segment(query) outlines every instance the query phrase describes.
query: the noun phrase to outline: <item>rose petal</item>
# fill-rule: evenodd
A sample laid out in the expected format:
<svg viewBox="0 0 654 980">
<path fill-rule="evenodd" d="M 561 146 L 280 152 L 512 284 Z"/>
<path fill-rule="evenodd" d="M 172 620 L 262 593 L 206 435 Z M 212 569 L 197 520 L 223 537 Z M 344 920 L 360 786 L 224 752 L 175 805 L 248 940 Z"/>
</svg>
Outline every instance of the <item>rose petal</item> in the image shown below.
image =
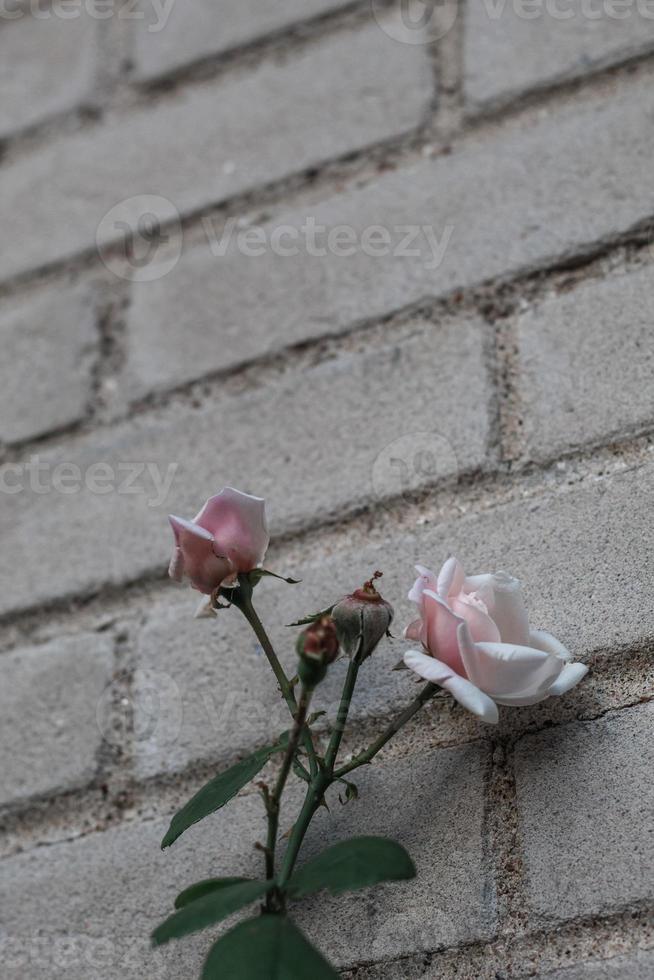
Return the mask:
<svg viewBox="0 0 654 980">
<path fill-rule="evenodd" d="M 529 646 L 529 624 L 520 581 L 504 572 L 498 572 L 493 577 L 493 583 L 494 603 L 492 616 L 499 630 L 502 642 L 525 646 Z"/>
<path fill-rule="evenodd" d="M 459 674 L 466 675 L 459 651 L 457 632 L 458 627 L 463 620 L 456 615 L 441 596 L 429 590 L 425 590 L 423 594 L 423 619 L 424 627 L 423 642 L 432 656 L 445 663 Z"/>
<path fill-rule="evenodd" d="M 434 573 L 423 565 L 416 565 L 415 568 L 419 575 L 408 595 L 409 600 L 421 606 L 423 593 L 427 589 L 434 591 L 436 588 L 436 577 Z"/>
<path fill-rule="evenodd" d="M 547 691 L 561 672 L 564 663 L 553 655 L 532 648 L 500 643 L 473 643 L 466 625 L 458 630 L 461 655 L 467 674 L 471 681 L 500 703 L 502 699 L 531 698 Z"/>
<path fill-rule="evenodd" d="M 565 646 L 549 632 L 541 630 L 532 630 L 530 633 L 530 645 L 536 648 L 553 654 L 565 661 L 572 661 L 572 656 Z"/>
<path fill-rule="evenodd" d="M 466 577 L 461 590 L 467 594 L 474 592 L 482 599 L 486 606 L 492 618 L 495 602 L 493 583 L 494 576 L 486 573 L 478 575 Z"/>
<path fill-rule="evenodd" d="M 269 543 L 269 535 L 266 523 L 264 500 L 228 487 L 209 499 L 195 519 L 195 523 L 212 534 L 216 543 L 216 554 L 228 556 L 237 572 L 246 572 L 261 566 Z"/>
<path fill-rule="evenodd" d="M 465 577 L 463 568 L 459 561 L 452 555 L 443 565 L 438 576 L 436 588 L 436 592 L 441 596 L 445 598 L 457 594 L 462 590 Z"/>
<path fill-rule="evenodd" d="M 491 617 L 477 606 L 466 600 L 464 596 L 449 598 L 452 609 L 458 616 L 466 622 L 470 630 L 473 642 L 500 642 L 501 636 L 499 629 Z"/>
<path fill-rule="evenodd" d="M 215 555 L 213 536 L 205 529 L 192 522 L 171 515 L 169 519 L 174 532 L 177 546 L 183 554 L 184 571 L 189 577 L 195 588 L 206 594 L 213 592 L 227 576 L 232 574 L 233 568 L 228 558 Z"/>
<path fill-rule="evenodd" d="M 445 664 L 418 651 L 407 651 L 404 656 L 405 665 L 426 680 L 439 685 L 450 692 L 455 699 L 465 708 L 484 721 L 491 724 L 497 724 L 499 717 L 496 704 L 484 693 L 467 680 L 454 672 Z"/>
<path fill-rule="evenodd" d="M 574 663 L 566 663 L 563 668 L 557 679 L 551 686 L 548 693 L 553 696 L 560 696 L 573 688 L 585 677 L 589 669 L 586 665 L 576 662 Z"/>
<path fill-rule="evenodd" d="M 422 642 L 423 627 L 423 623 L 422 619 L 418 619 L 409 624 L 403 631 L 403 637 L 409 640 Z"/>
</svg>

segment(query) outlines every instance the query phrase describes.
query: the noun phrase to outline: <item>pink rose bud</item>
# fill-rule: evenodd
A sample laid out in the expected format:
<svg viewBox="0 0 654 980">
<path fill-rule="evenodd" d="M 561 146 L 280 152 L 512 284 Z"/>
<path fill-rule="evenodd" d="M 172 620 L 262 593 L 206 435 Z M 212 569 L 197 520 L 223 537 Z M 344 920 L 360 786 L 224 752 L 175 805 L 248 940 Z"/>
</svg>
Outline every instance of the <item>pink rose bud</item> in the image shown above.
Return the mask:
<svg viewBox="0 0 654 980">
<path fill-rule="evenodd" d="M 358 652 L 361 662 L 370 656 L 390 627 L 394 614 L 392 606 L 381 597 L 373 582 L 383 575 L 376 571 L 372 578 L 360 588 L 340 601 L 332 610 L 332 616 L 336 624 L 341 645 L 347 656 L 354 657 Z"/>
<path fill-rule="evenodd" d="M 328 666 L 336 660 L 340 651 L 339 639 L 334 620 L 326 614 L 311 624 L 298 638 L 297 649 L 300 660 L 298 672 L 301 681 L 308 687 L 314 687 L 324 679 Z"/>
<path fill-rule="evenodd" d="M 175 548 L 169 567 L 170 577 L 180 582 L 187 575 L 194 588 L 209 596 L 218 588 L 234 584 L 238 574 L 248 572 L 261 566 L 269 543 L 269 535 L 266 524 L 264 500 L 228 487 L 209 499 L 196 517 L 191 521 L 173 516 L 169 517 L 175 538 Z"/>
</svg>

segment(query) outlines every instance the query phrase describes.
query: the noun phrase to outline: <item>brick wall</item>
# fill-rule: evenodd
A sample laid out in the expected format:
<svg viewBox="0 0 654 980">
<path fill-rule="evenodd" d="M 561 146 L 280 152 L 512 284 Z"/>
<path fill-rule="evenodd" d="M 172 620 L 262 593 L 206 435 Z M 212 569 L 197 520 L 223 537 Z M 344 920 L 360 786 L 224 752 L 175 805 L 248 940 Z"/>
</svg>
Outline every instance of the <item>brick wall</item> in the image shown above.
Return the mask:
<svg viewBox="0 0 654 980">
<path fill-rule="evenodd" d="M 34 2 L 4 6 L 0 22 L 0 186 L 2 197 L 0 296 L 0 530 L 0 772 L 0 957 L 3 979 L 123 980 L 193 976 L 208 945 L 204 935 L 152 954 L 146 938 L 181 884 L 210 870 L 247 874 L 259 865 L 251 844 L 262 832 L 262 806 L 253 788 L 162 856 L 158 844 L 171 812 L 213 772 L 279 732 L 287 723 L 267 669 L 236 614 L 195 622 L 193 596 L 164 579 L 170 544 L 166 513 L 190 514 L 225 482 L 267 497 L 273 537 L 270 565 L 303 577 L 301 588 L 261 585 L 262 614 L 282 624 L 383 568 L 385 592 L 405 622 L 412 565 L 457 553 L 471 570 L 504 566 L 524 579 L 535 624 L 553 630 L 592 670 L 584 684 L 562 699 L 511 712 L 492 731 L 447 701 L 434 702 L 360 779 L 361 801 L 321 813 L 307 849 L 361 826 L 402 839 L 419 865 L 416 883 L 307 905 L 302 920 L 350 978 L 644 980 L 654 975 L 653 715 L 654 237 L 654 8 L 649 3 L 450 2 L 433 18 L 401 22 L 398 3 L 330 0 L 189 0 L 52 7 Z M 414 682 L 391 669 L 404 647 L 396 640 L 367 664 L 346 747 L 357 748 L 408 698 Z M 343 675 L 338 664 L 319 694 L 330 713 Z"/>
</svg>

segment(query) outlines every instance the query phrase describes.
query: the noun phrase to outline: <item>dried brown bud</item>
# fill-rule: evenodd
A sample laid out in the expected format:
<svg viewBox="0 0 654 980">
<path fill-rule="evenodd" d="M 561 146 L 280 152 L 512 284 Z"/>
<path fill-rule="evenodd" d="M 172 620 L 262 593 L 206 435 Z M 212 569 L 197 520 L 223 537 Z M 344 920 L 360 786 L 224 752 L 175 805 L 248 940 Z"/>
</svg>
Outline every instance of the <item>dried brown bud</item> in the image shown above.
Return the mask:
<svg viewBox="0 0 654 980">
<path fill-rule="evenodd" d="M 338 634 L 335 623 L 331 616 L 326 615 L 312 623 L 298 638 L 297 648 L 300 661 L 298 672 L 301 680 L 308 686 L 313 687 L 325 677 L 327 667 L 337 659 L 340 650 Z"/>
<path fill-rule="evenodd" d="M 339 602 L 332 611 L 332 616 L 336 625 L 340 644 L 346 654 L 351 657 L 358 655 L 362 662 L 370 655 L 387 632 L 394 617 L 393 607 L 384 600 L 375 587 L 374 581 L 381 577 L 382 573 L 376 571 L 372 578 L 359 589 Z"/>
</svg>

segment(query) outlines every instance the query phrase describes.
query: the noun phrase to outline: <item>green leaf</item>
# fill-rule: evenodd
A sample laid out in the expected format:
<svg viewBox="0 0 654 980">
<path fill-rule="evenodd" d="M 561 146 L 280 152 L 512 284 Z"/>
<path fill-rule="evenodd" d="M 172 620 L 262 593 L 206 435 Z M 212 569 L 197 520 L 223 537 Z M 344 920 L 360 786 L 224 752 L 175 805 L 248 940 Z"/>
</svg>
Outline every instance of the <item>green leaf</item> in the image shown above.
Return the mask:
<svg viewBox="0 0 654 980">
<path fill-rule="evenodd" d="M 219 809 L 232 799 L 263 767 L 272 755 L 286 749 L 286 740 L 282 739 L 279 743 L 259 749 L 253 754 L 212 779 L 173 817 L 167 832 L 161 844 L 162 850 L 171 845 L 191 826 Z"/>
<path fill-rule="evenodd" d="M 179 894 L 175 900 L 174 907 L 179 910 L 197 899 L 226 887 L 236 884 L 253 880 L 240 877 L 226 877 L 222 878 L 207 879 L 196 883 L 190 886 Z"/>
<path fill-rule="evenodd" d="M 258 899 L 272 887 L 272 881 L 247 881 L 225 886 L 211 892 L 185 906 L 173 914 L 152 933 L 153 945 L 158 946 L 197 931 L 221 921 L 236 911 Z"/>
<path fill-rule="evenodd" d="M 287 624 L 287 628 L 309 625 L 332 613 L 335 604 L 332 605 L 323 610 L 313 614 L 310 614 L 300 620 Z"/>
<path fill-rule="evenodd" d="M 338 974 L 288 917 L 279 915 L 264 915 L 239 924 L 218 940 L 211 950 L 204 966 L 201 980 L 338 980 Z"/>
<path fill-rule="evenodd" d="M 389 839 L 376 837 L 358 837 L 339 843 L 327 849 L 295 872 L 288 884 L 288 892 L 294 899 L 326 888 L 334 894 L 376 884 L 382 881 L 412 879 L 416 873 L 412 860 L 401 845 Z"/>
<path fill-rule="evenodd" d="M 352 800 L 357 800 L 359 797 L 359 791 L 357 785 L 345 779 L 338 780 L 345 785 L 345 799 L 339 793 L 339 800 L 343 806 Z"/>
</svg>

